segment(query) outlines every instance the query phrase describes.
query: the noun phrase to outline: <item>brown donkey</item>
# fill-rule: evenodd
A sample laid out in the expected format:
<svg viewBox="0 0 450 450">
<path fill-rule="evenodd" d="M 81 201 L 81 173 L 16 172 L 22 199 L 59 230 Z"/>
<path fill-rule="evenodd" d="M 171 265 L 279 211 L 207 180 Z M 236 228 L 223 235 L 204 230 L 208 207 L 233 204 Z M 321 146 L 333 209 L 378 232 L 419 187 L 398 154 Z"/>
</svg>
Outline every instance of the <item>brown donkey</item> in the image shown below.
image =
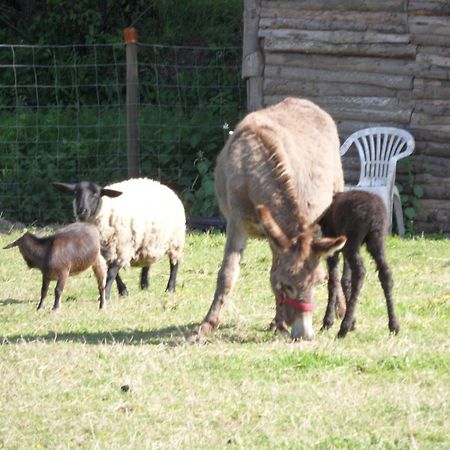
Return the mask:
<svg viewBox="0 0 450 450">
<path fill-rule="evenodd" d="M 219 271 L 214 299 L 204 320 L 191 337 L 190 341 L 203 340 L 211 330 L 219 326 L 230 293 L 238 277 L 240 261 L 249 235 L 266 236 L 269 241 L 273 257 L 271 273 L 271 283 L 277 303 L 277 324 L 280 330 L 292 325 L 291 334 L 293 338 L 312 339 L 314 335 L 312 327 L 312 312 L 314 273 L 318 265 L 320 256 L 326 256 L 341 248 L 345 242 L 345 238 L 317 238 L 311 225 L 331 203 L 333 195 L 343 189 L 343 176 L 339 150 L 339 141 L 335 123 L 328 114 L 310 101 L 292 98 L 288 98 L 274 106 L 249 114 L 239 124 L 228 140 L 218 157 L 215 172 L 215 187 L 220 208 L 227 220 L 227 237 L 222 265 Z"/>
</svg>

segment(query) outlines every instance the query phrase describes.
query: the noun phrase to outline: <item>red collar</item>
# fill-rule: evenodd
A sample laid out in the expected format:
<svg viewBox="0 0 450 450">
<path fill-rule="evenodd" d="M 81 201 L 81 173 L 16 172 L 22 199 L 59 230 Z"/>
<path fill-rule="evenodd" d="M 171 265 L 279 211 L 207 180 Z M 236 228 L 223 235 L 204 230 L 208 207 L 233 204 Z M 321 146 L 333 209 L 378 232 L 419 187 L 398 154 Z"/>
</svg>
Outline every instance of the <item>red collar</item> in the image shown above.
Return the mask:
<svg viewBox="0 0 450 450">
<path fill-rule="evenodd" d="M 303 300 L 299 300 L 290 298 L 283 295 L 284 296 L 280 296 L 276 297 L 276 303 L 279 304 L 286 304 L 300 311 L 304 312 L 308 312 L 312 311 L 316 308 L 315 307 L 312 303 L 308 303 Z"/>
</svg>

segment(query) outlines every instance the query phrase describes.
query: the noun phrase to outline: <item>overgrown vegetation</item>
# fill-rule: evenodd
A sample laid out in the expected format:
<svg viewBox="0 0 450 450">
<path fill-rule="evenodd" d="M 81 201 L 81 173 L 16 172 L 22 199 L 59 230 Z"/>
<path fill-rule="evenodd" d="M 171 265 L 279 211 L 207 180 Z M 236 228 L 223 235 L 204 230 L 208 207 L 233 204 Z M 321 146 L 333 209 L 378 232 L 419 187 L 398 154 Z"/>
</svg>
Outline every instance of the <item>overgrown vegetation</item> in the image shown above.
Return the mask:
<svg viewBox="0 0 450 450">
<path fill-rule="evenodd" d="M 364 449 L 446 449 L 448 444 L 450 364 L 448 336 L 450 293 L 449 239 L 387 239 L 387 253 L 394 277 L 394 299 L 401 328 L 399 336 L 389 337 L 385 302 L 372 261 L 364 252 L 367 275 L 356 311 L 357 329 L 344 340 L 334 340 L 338 323 L 327 333 L 318 333 L 314 341 L 293 343 L 281 336 L 273 336 L 266 330 L 274 313 L 274 302 L 269 283 L 270 251 L 265 241 L 250 240 L 243 259 L 240 276 L 222 325 L 206 345 L 187 345 L 184 339 L 202 319 L 210 305 L 225 240 L 223 235 L 193 234 L 188 237 L 184 261 L 180 269 L 176 295 L 164 294 L 169 270 L 167 260 L 152 266 L 150 292 L 138 291 L 138 268 L 122 273 L 131 296 L 120 300 L 115 292 L 105 311 L 98 311 L 95 279 L 89 271 L 68 280 L 59 314 L 51 314 L 51 288 L 45 312 L 36 313 L 41 279 L 38 271 L 29 271 L 17 250 L 0 251 L 0 321 L 2 325 L 0 336 L 0 386 L 3 398 L 0 413 L 0 448 L 223 448 L 270 449 L 275 448 Z M 317 289 L 314 329 L 318 331 L 326 301 L 326 286 Z M 0 235 L 0 248 L 18 236 L 17 232 L 10 236 Z"/>
<path fill-rule="evenodd" d="M 52 189 L 51 182 L 58 180 L 75 181 L 91 179 L 102 184 L 127 178 L 125 83 L 125 51 L 122 41 L 122 28 L 132 25 L 138 27 L 140 42 L 159 45 L 142 45 L 139 51 L 141 173 L 168 184 L 182 196 L 189 214 L 210 216 L 218 213 L 212 182 L 212 170 L 216 156 L 228 135 L 223 129 L 224 123 L 235 125 L 245 112 L 245 88 L 240 78 L 242 1 L 220 1 L 210 3 L 204 0 L 174 1 L 136 2 L 132 5 L 108 1 L 96 6 L 84 1 L 69 5 L 61 1 L 18 3 L 10 7 L 6 26 L 16 34 L 0 32 L 0 42 L 41 44 L 44 47 L 0 47 L 0 63 L 5 65 L 0 75 L 0 212 L 9 219 L 41 224 L 72 221 L 70 204 L 61 205 L 59 197 Z M 69 44 L 89 44 L 115 43 L 111 46 L 99 47 Z M 169 44 L 192 47 L 164 47 Z M 17 38 L 11 42 L 11 35 Z"/>
</svg>

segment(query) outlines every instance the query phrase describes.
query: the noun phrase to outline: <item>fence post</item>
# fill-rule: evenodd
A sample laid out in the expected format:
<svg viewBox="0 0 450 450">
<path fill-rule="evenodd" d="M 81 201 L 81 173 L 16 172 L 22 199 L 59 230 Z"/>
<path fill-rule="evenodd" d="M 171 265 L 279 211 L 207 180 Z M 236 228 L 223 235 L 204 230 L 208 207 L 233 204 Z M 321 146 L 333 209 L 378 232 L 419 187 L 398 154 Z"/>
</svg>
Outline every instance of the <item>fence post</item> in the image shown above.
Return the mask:
<svg viewBox="0 0 450 450">
<path fill-rule="evenodd" d="M 139 134 L 138 121 L 139 99 L 138 59 L 137 58 L 137 30 L 134 28 L 125 28 L 123 32 L 126 46 L 126 96 L 127 118 L 127 143 L 128 165 L 128 178 L 138 177 L 140 173 L 139 152 Z"/>
</svg>

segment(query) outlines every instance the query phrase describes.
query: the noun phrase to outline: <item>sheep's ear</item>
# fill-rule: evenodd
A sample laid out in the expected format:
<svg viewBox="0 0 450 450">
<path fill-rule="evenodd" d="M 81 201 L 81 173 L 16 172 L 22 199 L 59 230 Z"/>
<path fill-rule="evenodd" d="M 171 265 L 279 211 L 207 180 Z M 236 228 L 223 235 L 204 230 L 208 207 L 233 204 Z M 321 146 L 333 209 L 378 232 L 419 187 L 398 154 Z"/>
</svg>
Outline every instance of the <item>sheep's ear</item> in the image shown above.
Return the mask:
<svg viewBox="0 0 450 450">
<path fill-rule="evenodd" d="M 102 188 L 101 193 L 102 196 L 105 196 L 113 198 L 117 197 L 123 194 L 121 193 L 123 192 L 115 190 L 106 188 Z"/>
<path fill-rule="evenodd" d="M 346 236 L 340 236 L 336 238 L 329 238 L 327 237 L 314 239 L 312 244 L 312 248 L 316 255 L 320 257 L 320 256 L 327 257 L 333 255 L 336 251 L 341 250 L 344 246 L 347 240 Z"/>
<path fill-rule="evenodd" d="M 73 194 L 75 191 L 76 184 L 71 184 L 56 182 L 54 182 L 52 183 L 55 189 L 63 193 L 68 194 Z"/>
</svg>

